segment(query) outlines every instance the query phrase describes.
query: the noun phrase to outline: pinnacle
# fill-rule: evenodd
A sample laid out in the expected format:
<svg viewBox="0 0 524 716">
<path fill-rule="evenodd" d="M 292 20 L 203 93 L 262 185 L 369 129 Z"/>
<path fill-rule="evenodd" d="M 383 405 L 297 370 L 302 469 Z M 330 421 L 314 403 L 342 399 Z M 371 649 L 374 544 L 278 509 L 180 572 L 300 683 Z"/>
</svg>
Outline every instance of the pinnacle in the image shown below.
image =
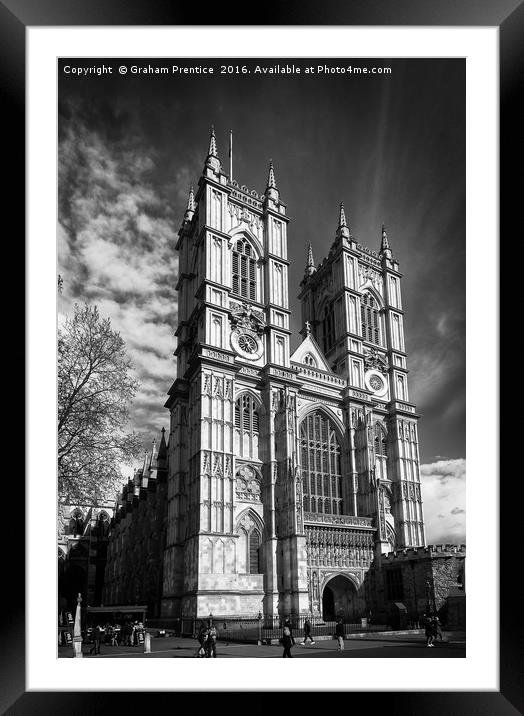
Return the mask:
<svg viewBox="0 0 524 716">
<path fill-rule="evenodd" d="M 381 247 L 380 251 L 383 252 L 390 249 L 391 248 L 389 242 L 386 230 L 384 224 L 382 224 L 381 243 Z"/>
<path fill-rule="evenodd" d="M 339 228 L 343 227 L 347 227 L 347 223 L 345 213 L 344 204 L 340 203 L 339 224 Z"/>
<path fill-rule="evenodd" d="M 217 149 L 215 131 L 214 132 L 214 127 L 212 124 L 211 130 L 210 143 L 209 147 L 208 156 L 218 157 Z"/>
<path fill-rule="evenodd" d="M 276 181 L 274 171 L 272 160 L 270 160 L 269 165 L 268 181 L 267 188 L 270 188 L 277 189 Z"/>
</svg>

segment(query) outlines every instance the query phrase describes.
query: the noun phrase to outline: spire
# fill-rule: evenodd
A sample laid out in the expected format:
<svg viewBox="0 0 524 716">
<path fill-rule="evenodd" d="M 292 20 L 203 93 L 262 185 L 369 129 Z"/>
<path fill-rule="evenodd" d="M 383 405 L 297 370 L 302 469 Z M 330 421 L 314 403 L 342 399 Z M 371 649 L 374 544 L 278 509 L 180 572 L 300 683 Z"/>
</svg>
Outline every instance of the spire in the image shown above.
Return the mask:
<svg viewBox="0 0 524 716">
<path fill-rule="evenodd" d="M 269 165 L 269 170 L 267 188 L 272 188 L 277 189 L 277 188 L 272 160 L 270 160 Z"/>
<path fill-rule="evenodd" d="M 142 475 L 145 475 L 146 470 L 147 470 L 148 457 L 148 453 L 149 452 L 145 451 L 144 456 L 144 460 L 142 470 Z"/>
<path fill-rule="evenodd" d="M 348 225 L 347 224 L 344 207 L 343 203 L 340 204 L 339 224 L 339 228 L 341 227 L 345 227 Z"/>
<path fill-rule="evenodd" d="M 211 130 L 210 143 L 208 153 L 208 157 L 218 157 L 216 142 L 216 138 L 214 128 L 212 124 Z"/>
<path fill-rule="evenodd" d="M 339 219 L 337 231 L 337 237 L 340 236 L 347 238 L 349 238 L 350 234 L 350 230 L 346 218 L 345 211 L 343 203 L 340 203 L 339 215 Z"/>
<path fill-rule="evenodd" d="M 386 225 L 382 224 L 382 233 L 381 250 L 387 249 L 391 248 L 390 247 L 386 231 L 385 226 Z"/>
<path fill-rule="evenodd" d="M 267 184 L 265 192 L 265 197 L 274 201 L 278 202 L 279 198 L 279 191 L 276 182 L 273 164 L 271 159 L 269 165 Z"/>
<path fill-rule="evenodd" d="M 391 249 L 386 231 L 384 223 L 383 225 L 382 223 L 381 244 L 379 256 L 385 256 L 391 259 L 392 255 Z"/>
<path fill-rule="evenodd" d="M 188 201 L 186 210 L 184 214 L 184 221 L 188 222 L 192 220 L 195 210 L 194 195 L 193 185 L 190 186 Z"/>
<path fill-rule="evenodd" d="M 161 460 L 165 460 L 167 457 L 167 447 L 165 437 L 165 428 L 162 428 L 161 433 L 162 431 L 162 434 L 158 451 L 157 458 L 157 462 Z"/>
<path fill-rule="evenodd" d="M 211 131 L 209 147 L 205 165 L 217 173 L 221 171 L 221 166 L 217 151 L 216 138 L 213 125 Z"/>
<path fill-rule="evenodd" d="M 316 270 L 313 255 L 311 243 L 309 243 L 305 273 L 308 276 L 312 275 Z"/>
<path fill-rule="evenodd" d="M 152 442 L 152 447 L 149 459 L 149 463 L 148 467 L 151 468 L 155 459 L 156 445 L 156 438 L 154 438 Z"/>
</svg>

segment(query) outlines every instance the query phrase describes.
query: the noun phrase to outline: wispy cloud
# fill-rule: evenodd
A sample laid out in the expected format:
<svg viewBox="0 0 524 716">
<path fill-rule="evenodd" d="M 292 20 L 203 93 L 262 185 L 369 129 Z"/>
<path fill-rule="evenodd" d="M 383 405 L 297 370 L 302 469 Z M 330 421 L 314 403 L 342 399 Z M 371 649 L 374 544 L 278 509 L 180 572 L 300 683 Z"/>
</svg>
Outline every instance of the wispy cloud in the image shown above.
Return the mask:
<svg viewBox="0 0 524 716">
<path fill-rule="evenodd" d="M 424 511 L 426 527 L 426 536 L 428 544 L 451 543 L 464 543 L 466 539 L 465 505 L 466 497 L 466 459 L 456 459 L 454 460 L 442 460 L 429 464 L 421 465 L 422 495 L 425 507 Z"/>
<path fill-rule="evenodd" d="M 60 320 L 71 311 L 74 302 L 86 302 L 98 305 L 101 316 L 110 318 L 113 326 L 124 338 L 141 387 L 131 409 L 131 426 L 143 435 L 144 446 L 149 446 L 152 438 L 169 419 L 163 406 L 168 388 L 175 376 L 175 361 L 173 355 L 177 340 L 173 336 L 177 313 L 175 285 L 178 265 L 178 259 L 174 250 L 176 235 L 170 204 L 151 178 L 155 165 L 155 151 L 134 137 L 110 138 L 89 127 L 82 119 L 82 113 L 77 106 L 72 119 L 61 124 L 59 192 L 60 207 L 58 233 L 58 270 L 64 279 L 64 288 L 60 300 Z M 174 180 L 178 194 L 187 193 L 187 171 L 181 166 Z"/>
</svg>

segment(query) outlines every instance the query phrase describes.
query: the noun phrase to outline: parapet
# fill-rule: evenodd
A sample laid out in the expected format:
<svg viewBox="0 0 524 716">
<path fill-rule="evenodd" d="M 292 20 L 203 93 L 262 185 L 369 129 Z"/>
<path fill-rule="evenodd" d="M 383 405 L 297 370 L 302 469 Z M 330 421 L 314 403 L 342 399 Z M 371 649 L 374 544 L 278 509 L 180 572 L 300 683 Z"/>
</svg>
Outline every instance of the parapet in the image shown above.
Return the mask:
<svg viewBox="0 0 524 716">
<path fill-rule="evenodd" d="M 465 557 L 466 553 L 466 544 L 440 544 L 438 545 L 431 545 L 416 547 L 408 547 L 397 550 L 381 555 L 381 559 L 385 562 L 389 563 L 401 561 L 406 561 L 414 559 L 426 559 L 430 556 L 450 556 L 457 555 Z"/>
</svg>

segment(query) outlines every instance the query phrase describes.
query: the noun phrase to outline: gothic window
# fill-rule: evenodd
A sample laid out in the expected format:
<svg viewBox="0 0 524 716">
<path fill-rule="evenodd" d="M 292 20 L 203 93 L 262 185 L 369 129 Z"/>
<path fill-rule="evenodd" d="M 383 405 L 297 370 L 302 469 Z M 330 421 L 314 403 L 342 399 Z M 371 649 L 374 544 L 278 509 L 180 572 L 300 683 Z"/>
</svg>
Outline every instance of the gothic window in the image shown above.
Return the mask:
<svg viewBox="0 0 524 716">
<path fill-rule="evenodd" d="M 374 439 L 375 457 L 387 457 L 387 443 L 386 436 L 384 432 L 378 423 L 376 423 L 374 431 Z"/>
<path fill-rule="evenodd" d="M 364 340 L 377 344 L 381 344 L 380 337 L 380 321 L 379 304 L 375 297 L 366 291 L 361 297 L 360 301 L 361 307 L 361 320 L 362 336 Z"/>
<path fill-rule="evenodd" d="M 248 395 L 243 395 L 235 402 L 235 427 L 245 432 L 258 434 L 259 430 L 259 416 L 256 408 L 256 404 L 252 397 Z"/>
<path fill-rule="evenodd" d="M 257 574 L 261 573 L 260 564 L 260 533 L 255 529 L 250 533 L 249 538 L 249 573 L 253 574 Z"/>
<path fill-rule="evenodd" d="M 262 573 L 261 553 L 261 534 L 258 528 L 254 526 L 253 522 L 250 518 L 244 519 L 243 523 L 239 528 L 239 538 L 238 567 L 240 573 L 254 574 L 258 574 Z"/>
<path fill-rule="evenodd" d="M 324 352 L 328 352 L 333 347 L 335 340 L 335 326 L 333 305 L 331 304 L 326 306 L 324 311 L 323 328 L 323 344 Z"/>
<path fill-rule="evenodd" d="M 99 534 L 102 537 L 106 537 L 109 531 L 110 522 L 108 514 L 105 512 L 101 512 L 98 518 L 98 522 Z"/>
<path fill-rule="evenodd" d="M 322 412 L 318 411 L 307 416 L 300 425 L 301 461 L 303 484 L 304 510 L 312 512 L 331 514 L 343 514 L 341 463 L 341 450 L 332 421 L 331 421 Z"/>
<path fill-rule="evenodd" d="M 304 363 L 309 366 L 317 368 L 317 363 L 314 357 L 309 353 L 304 356 Z"/>
<path fill-rule="evenodd" d="M 81 535 L 83 528 L 83 513 L 79 510 L 75 510 L 71 516 L 69 527 L 70 534 L 74 536 Z"/>
<path fill-rule="evenodd" d="M 232 255 L 232 288 L 233 292 L 252 301 L 256 301 L 256 261 L 252 247 L 246 240 L 240 240 L 236 242 Z"/>
</svg>

